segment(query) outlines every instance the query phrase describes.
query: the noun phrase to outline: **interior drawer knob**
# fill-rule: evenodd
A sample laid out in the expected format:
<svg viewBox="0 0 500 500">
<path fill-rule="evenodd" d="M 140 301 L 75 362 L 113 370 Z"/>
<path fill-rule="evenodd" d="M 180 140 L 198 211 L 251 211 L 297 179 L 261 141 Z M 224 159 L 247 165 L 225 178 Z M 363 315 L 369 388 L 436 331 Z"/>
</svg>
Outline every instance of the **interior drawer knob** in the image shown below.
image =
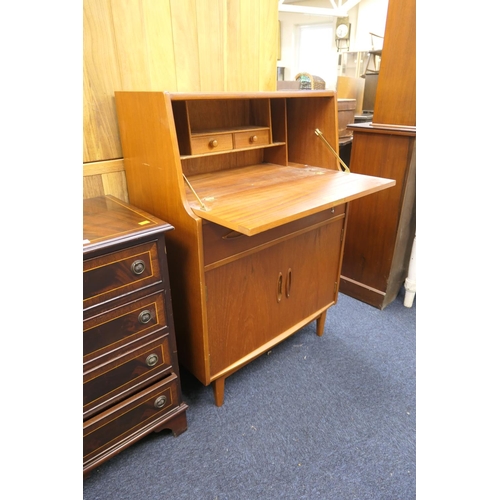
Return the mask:
<svg viewBox="0 0 500 500">
<path fill-rule="evenodd" d="M 258 139 L 257 135 L 252 136 L 250 138 L 250 142 L 253 143 L 254 143 L 258 141 Z"/>
<path fill-rule="evenodd" d="M 158 355 L 154 353 L 151 353 L 146 359 L 146 364 L 151 367 L 156 365 L 159 359 Z"/>
<path fill-rule="evenodd" d="M 134 274 L 139 275 L 143 273 L 145 269 L 145 265 L 144 261 L 139 259 L 134 261 L 131 266 L 131 269 Z"/>
<path fill-rule="evenodd" d="M 215 139 L 213 139 L 209 141 L 209 146 L 213 148 L 217 147 L 218 145 L 218 141 Z"/>
<path fill-rule="evenodd" d="M 152 315 L 150 311 L 148 310 L 144 310 L 139 313 L 138 319 L 140 323 L 145 324 L 149 322 L 152 318 Z"/>
<path fill-rule="evenodd" d="M 167 400 L 167 397 L 164 395 L 157 397 L 154 403 L 154 407 L 158 409 L 162 408 L 166 404 Z"/>
</svg>

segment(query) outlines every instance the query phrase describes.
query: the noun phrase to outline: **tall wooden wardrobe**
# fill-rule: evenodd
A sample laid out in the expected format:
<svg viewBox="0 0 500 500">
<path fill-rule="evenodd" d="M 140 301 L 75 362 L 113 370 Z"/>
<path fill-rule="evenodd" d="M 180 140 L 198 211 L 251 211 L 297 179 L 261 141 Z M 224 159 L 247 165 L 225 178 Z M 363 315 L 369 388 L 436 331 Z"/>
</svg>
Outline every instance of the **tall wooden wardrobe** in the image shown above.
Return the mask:
<svg viewBox="0 0 500 500">
<path fill-rule="evenodd" d="M 354 132 L 349 168 L 353 172 L 396 179 L 395 188 L 352 202 L 350 209 L 350 224 L 354 229 L 346 234 L 344 261 L 342 266 L 340 291 L 374 306 L 383 309 L 395 299 L 406 278 L 416 226 L 416 8 L 416 0 L 389 0 L 386 28 L 373 119 L 371 123 L 350 124 L 348 128 Z"/>
</svg>

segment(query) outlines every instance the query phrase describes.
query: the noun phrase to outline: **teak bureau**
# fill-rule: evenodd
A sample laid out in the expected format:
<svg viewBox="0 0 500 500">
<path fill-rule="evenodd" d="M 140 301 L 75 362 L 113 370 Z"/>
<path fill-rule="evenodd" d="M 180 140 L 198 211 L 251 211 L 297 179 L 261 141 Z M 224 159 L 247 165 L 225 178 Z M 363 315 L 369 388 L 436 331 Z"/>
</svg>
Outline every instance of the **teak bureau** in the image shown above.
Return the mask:
<svg viewBox="0 0 500 500">
<path fill-rule="evenodd" d="M 334 91 L 286 91 L 242 93 L 123 92 L 115 93 L 130 202 L 171 223 L 176 230 L 166 233 L 174 315 L 180 362 L 205 385 L 213 384 L 216 405 L 223 405 L 225 378 L 311 321 L 317 320 L 317 334 L 322 335 L 327 309 L 337 301 L 348 201 L 394 186 L 393 180 L 342 172 L 334 154 L 315 132 L 318 128 L 334 150 L 338 151 L 337 99 Z"/>
</svg>

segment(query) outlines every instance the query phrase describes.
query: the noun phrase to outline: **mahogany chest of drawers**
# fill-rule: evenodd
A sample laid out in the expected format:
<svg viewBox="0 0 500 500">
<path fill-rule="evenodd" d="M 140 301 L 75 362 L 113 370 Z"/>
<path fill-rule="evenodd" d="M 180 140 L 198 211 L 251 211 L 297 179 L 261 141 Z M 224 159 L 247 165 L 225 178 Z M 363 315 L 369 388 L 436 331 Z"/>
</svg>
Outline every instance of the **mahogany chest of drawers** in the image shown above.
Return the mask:
<svg viewBox="0 0 500 500">
<path fill-rule="evenodd" d="M 174 229 L 171 225 L 156 218 L 111 196 L 84 199 L 83 272 L 83 470 L 85 474 L 150 432 L 170 429 L 175 436 L 187 429 L 186 411 L 187 405 L 182 401 L 165 245 L 165 233 Z"/>
</svg>

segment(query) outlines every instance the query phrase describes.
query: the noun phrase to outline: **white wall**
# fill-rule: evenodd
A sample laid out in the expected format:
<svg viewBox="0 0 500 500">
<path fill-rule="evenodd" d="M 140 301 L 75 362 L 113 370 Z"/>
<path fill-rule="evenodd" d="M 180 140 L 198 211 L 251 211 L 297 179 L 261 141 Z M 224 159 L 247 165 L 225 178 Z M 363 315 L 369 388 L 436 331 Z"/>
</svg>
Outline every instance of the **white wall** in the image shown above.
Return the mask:
<svg viewBox="0 0 500 500">
<path fill-rule="evenodd" d="M 388 0 L 362 0 L 358 5 L 357 21 L 354 36 L 354 40 L 351 35 L 351 50 L 356 51 L 366 51 L 372 49 L 372 42 L 370 32 L 384 37 L 388 5 Z M 377 39 L 374 43 L 381 43 Z M 375 45 L 375 49 L 382 48 Z"/>
<path fill-rule="evenodd" d="M 338 55 L 334 38 L 330 47 L 317 48 L 323 53 L 325 70 L 323 74 L 311 71 L 306 67 L 301 68 L 298 64 L 298 46 L 300 39 L 300 25 L 306 25 L 331 23 L 334 28 L 336 24 L 336 17 L 299 14 L 286 12 L 279 12 L 279 19 L 281 23 L 281 58 L 276 65 L 285 68 L 285 80 L 294 80 L 298 73 L 305 72 L 314 74 L 324 79 L 326 84 L 326 88 L 335 89 L 337 76 Z M 350 51 L 366 51 L 372 49 L 372 39 L 370 32 L 384 36 L 388 4 L 388 0 L 362 0 L 359 4 L 349 11 L 349 18 L 351 25 Z M 310 6 L 326 6 L 314 0 L 299 3 Z"/>
</svg>

